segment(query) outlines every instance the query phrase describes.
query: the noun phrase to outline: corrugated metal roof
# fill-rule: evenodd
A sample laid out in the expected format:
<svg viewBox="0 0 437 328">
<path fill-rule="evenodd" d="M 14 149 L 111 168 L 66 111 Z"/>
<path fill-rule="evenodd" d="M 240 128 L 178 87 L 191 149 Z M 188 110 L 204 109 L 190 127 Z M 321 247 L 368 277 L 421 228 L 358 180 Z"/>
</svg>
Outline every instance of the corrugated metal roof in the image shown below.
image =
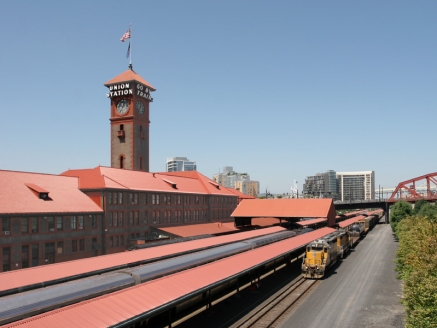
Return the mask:
<svg viewBox="0 0 437 328">
<path fill-rule="evenodd" d="M 327 219 L 323 218 L 317 218 L 319 219 L 314 219 L 301 221 L 295 222 L 297 224 L 303 226 L 305 226 L 322 222 L 327 221 Z"/>
<path fill-rule="evenodd" d="M 335 210 L 332 199 L 244 199 L 230 216 L 235 217 L 268 217 L 301 218 L 307 217 L 312 218 L 328 218 L 329 222 L 335 222 Z"/>
<path fill-rule="evenodd" d="M 360 215 L 338 223 L 339 227 L 342 228 L 349 227 L 347 226 L 351 225 L 361 219 L 365 218 L 367 216 Z"/>
<path fill-rule="evenodd" d="M 91 272 L 104 270 L 110 268 L 157 258 L 174 254 L 186 252 L 192 250 L 240 240 L 268 234 L 284 230 L 284 228 L 278 227 L 267 228 L 220 236 L 155 247 L 138 250 L 107 255 L 83 259 L 30 268 L 5 272 L 0 273 L 0 291 L 4 291 L 45 282 L 52 281 Z"/>
<path fill-rule="evenodd" d="M 210 223 L 197 224 L 180 226 L 158 228 L 156 229 L 175 235 L 182 237 L 186 237 L 197 236 L 207 234 L 220 234 L 232 232 L 237 232 L 241 230 L 234 227 L 234 222 L 228 222 L 224 223 L 220 222 L 212 222 Z"/>
<path fill-rule="evenodd" d="M 117 324 L 178 299 L 193 292 L 243 272 L 284 253 L 307 244 L 312 241 L 335 231 L 330 228 L 323 228 L 315 231 L 246 252 L 199 267 L 187 270 L 123 290 L 43 314 L 4 326 L 7 327 L 107 327 Z"/>
<path fill-rule="evenodd" d="M 98 206 L 86 195 L 78 189 L 78 178 L 46 174 L 0 170 L 0 179 L 1 183 L 0 194 L 0 214 L 37 213 L 75 213 L 92 212 L 103 213 L 102 209 Z M 45 200 L 39 198 L 38 192 L 49 192 L 49 199 Z"/>
</svg>

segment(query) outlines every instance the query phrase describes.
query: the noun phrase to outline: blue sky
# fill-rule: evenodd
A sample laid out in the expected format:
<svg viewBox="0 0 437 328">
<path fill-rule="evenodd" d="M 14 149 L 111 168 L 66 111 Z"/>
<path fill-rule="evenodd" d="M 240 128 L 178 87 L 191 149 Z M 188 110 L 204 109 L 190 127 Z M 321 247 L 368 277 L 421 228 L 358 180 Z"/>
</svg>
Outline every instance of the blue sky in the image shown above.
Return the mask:
<svg viewBox="0 0 437 328">
<path fill-rule="evenodd" d="M 0 68 L 1 76 L 0 169 L 58 174 L 70 168 L 86 168 L 110 164 L 109 123 L 109 103 L 103 83 L 125 71 L 129 63 L 126 57 L 127 45 L 119 40 L 132 22 L 132 58 L 134 70 L 157 88 L 150 111 L 150 171 L 164 171 L 167 157 L 184 156 L 196 161 L 200 172 L 210 178 L 225 166 L 233 166 L 236 171 L 249 173 L 252 180 L 260 181 L 261 189 L 276 193 L 288 193 L 294 179 L 299 180 L 299 191 L 306 176 L 332 169 L 338 171 L 375 170 L 377 186 L 393 187 L 401 181 L 436 171 L 435 149 L 437 89 L 437 1 L 202 1 L 9 1 L 2 4 Z"/>
</svg>

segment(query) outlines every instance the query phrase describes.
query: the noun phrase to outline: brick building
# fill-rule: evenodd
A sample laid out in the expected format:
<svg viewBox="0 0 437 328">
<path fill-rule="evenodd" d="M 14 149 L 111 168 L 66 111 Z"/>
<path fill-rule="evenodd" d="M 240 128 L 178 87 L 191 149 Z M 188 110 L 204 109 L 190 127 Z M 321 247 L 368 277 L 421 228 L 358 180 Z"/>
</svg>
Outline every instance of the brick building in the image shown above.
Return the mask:
<svg viewBox="0 0 437 328">
<path fill-rule="evenodd" d="M 2 271 L 6 271 L 65 261 L 87 257 L 99 254 L 98 244 L 102 242 L 101 230 L 102 226 L 103 210 L 88 197 L 78 189 L 78 178 L 35 173 L 7 171 L 0 171 L 0 222 L 2 235 L 0 239 Z"/>
</svg>

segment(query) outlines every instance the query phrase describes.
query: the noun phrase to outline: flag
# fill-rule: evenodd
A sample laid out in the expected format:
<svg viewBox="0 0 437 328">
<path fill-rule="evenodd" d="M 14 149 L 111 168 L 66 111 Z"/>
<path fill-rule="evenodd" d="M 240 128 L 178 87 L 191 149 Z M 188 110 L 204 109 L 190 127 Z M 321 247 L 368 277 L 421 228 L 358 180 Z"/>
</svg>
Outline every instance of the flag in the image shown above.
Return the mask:
<svg viewBox="0 0 437 328">
<path fill-rule="evenodd" d="M 132 36 L 130 34 L 130 29 L 128 29 L 123 35 L 120 40 L 123 42 L 127 39 L 128 39 Z"/>
<path fill-rule="evenodd" d="M 130 41 L 129 44 L 127 52 L 126 57 L 127 58 L 129 58 L 130 52 Z"/>
</svg>

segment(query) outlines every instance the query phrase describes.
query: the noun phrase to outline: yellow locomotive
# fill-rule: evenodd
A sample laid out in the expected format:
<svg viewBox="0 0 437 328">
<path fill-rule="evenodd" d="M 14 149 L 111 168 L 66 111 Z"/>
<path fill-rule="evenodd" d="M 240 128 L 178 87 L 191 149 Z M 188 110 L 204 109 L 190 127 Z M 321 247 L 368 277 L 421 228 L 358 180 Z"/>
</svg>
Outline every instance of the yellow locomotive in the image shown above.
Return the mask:
<svg viewBox="0 0 437 328">
<path fill-rule="evenodd" d="M 352 245 L 351 237 L 349 232 L 340 229 L 322 238 L 315 240 L 307 245 L 303 259 L 302 268 L 302 273 L 305 278 L 323 278 L 327 269 L 333 265 L 338 259 L 343 258 L 343 255 L 349 251 Z"/>
</svg>

